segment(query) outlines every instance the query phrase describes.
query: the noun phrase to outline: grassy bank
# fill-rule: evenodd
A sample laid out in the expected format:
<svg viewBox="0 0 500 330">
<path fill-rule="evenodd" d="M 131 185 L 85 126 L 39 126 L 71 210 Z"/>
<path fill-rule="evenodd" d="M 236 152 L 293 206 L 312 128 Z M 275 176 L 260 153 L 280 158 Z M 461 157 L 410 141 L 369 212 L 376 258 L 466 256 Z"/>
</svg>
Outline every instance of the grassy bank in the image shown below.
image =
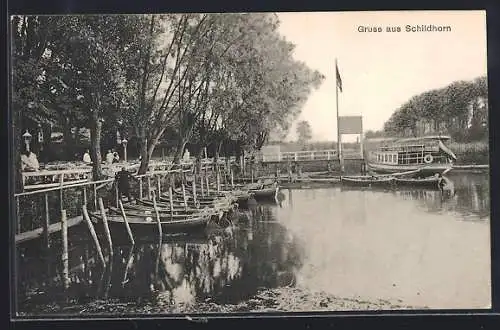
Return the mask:
<svg viewBox="0 0 500 330">
<path fill-rule="evenodd" d="M 485 164 L 489 164 L 489 146 L 487 141 L 480 141 L 482 142 L 459 143 L 453 142 L 446 145 L 456 154 L 457 158 L 456 164 L 462 165 Z"/>
</svg>

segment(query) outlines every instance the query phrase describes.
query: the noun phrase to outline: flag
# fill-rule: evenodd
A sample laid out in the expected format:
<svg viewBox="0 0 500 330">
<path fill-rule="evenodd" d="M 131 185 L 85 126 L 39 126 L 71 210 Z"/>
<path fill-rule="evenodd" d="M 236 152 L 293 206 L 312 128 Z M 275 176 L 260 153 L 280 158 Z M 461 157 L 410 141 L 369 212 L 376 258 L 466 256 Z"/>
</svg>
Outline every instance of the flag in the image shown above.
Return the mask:
<svg viewBox="0 0 500 330">
<path fill-rule="evenodd" d="M 336 82 L 338 87 L 341 93 L 342 91 L 342 81 L 337 64 L 337 62 L 335 63 L 336 67 Z"/>
</svg>

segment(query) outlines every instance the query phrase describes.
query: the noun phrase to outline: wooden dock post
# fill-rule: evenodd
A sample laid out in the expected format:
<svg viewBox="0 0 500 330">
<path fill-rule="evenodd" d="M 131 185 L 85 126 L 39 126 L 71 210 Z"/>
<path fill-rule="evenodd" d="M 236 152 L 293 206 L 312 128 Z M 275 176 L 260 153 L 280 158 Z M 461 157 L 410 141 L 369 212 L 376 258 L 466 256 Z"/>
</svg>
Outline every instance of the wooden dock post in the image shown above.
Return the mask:
<svg viewBox="0 0 500 330">
<path fill-rule="evenodd" d="M 60 174 L 59 184 L 60 184 L 59 190 L 60 204 L 60 211 L 62 215 L 63 207 L 63 178 L 64 178 L 63 174 Z"/>
<path fill-rule="evenodd" d="M 50 248 L 50 239 L 49 228 L 50 222 L 48 194 L 46 193 L 44 194 L 45 208 L 45 220 L 43 224 L 43 230 L 44 234 L 45 246 L 47 250 Z"/>
<path fill-rule="evenodd" d="M 87 205 L 88 201 L 87 200 L 87 191 L 86 186 L 83 186 L 83 201 L 84 205 Z"/>
<path fill-rule="evenodd" d="M 186 213 L 188 210 L 188 206 L 187 197 L 186 195 L 185 186 L 183 182 L 181 186 L 182 187 L 182 191 L 184 203 Z"/>
<path fill-rule="evenodd" d="M 119 206 L 118 203 L 120 199 L 121 195 L 120 197 L 120 193 L 119 191 L 117 182 L 116 181 L 114 185 L 115 189 L 115 206 L 117 207 Z"/>
<path fill-rule="evenodd" d="M 193 199 L 196 206 L 197 201 L 197 197 L 196 184 L 196 174 L 193 178 L 192 185 L 193 195 Z"/>
<path fill-rule="evenodd" d="M 158 195 L 158 199 L 161 195 L 161 184 L 160 179 L 161 181 L 160 175 L 157 175 L 157 185 Z"/>
<path fill-rule="evenodd" d="M 121 200 L 119 200 L 119 205 L 122 216 L 124 220 L 125 226 L 129 237 L 131 241 L 132 245 L 135 245 L 135 241 L 129 224 L 124 210 L 123 205 Z"/>
<path fill-rule="evenodd" d="M 95 229 L 89 216 L 87 209 L 88 208 L 84 205 L 82 209 L 84 219 L 86 222 L 92 238 L 96 247 L 99 259 L 100 260 L 102 265 L 105 266 L 105 261 L 99 241 L 96 234 Z"/>
<path fill-rule="evenodd" d="M 220 191 L 220 177 L 219 168 L 218 164 L 215 164 L 216 180 L 216 188 L 218 194 Z"/>
<path fill-rule="evenodd" d="M 97 187 L 95 183 L 93 185 L 93 189 L 94 205 L 94 211 L 97 211 Z"/>
<path fill-rule="evenodd" d="M 143 186 L 142 177 L 139 177 L 139 200 L 142 200 L 143 198 Z"/>
<path fill-rule="evenodd" d="M 204 189 L 204 183 L 203 185 L 204 178 L 202 173 L 200 170 L 200 184 L 201 194 L 204 198 L 205 194 Z"/>
<path fill-rule="evenodd" d="M 174 207 L 173 200 L 173 195 L 172 186 L 169 186 L 169 196 L 170 210 L 171 220 L 173 220 Z"/>
<path fill-rule="evenodd" d="M 210 195 L 210 191 L 209 182 L 208 176 L 205 176 L 206 184 L 206 189 L 207 195 Z"/>
<path fill-rule="evenodd" d="M 68 289 L 69 287 L 69 274 L 68 251 L 68 234 L 67 215 L 66 210 L 62 210 L 61 213 L 61 223 L 62 245 L 62 253 L 63 275 L 63 281 L 64 289 Z"/>
<path fill-rule="evenodd" d="M 152 195 L 153 201 L 153 205 L 155 212 L 157 222 L 158 226 L 159 238 L 161 242 L 161 240 L 163 235 L 162 230 L 161 221 L 157 205 L 156 200 L 156 195 L 153 191 L 153 197 Z"/>
<path fill-rule="evenodd" d="M 18 195 L 15 199 L 16 199 L 16 232 L 17 234 L 21 233 L 21 222 L 20 207 L 20 203 Z"/>
<path fill-rule="evenodd" d="M 109 249 L 110 249 L 109 252 L 110 256 L 113 256 L 113 249 L 112 240 L 109 227 L 105 210 L 102 198 L 99 198 L 99 204 L 101 212 L 103 222 L 104 226 L 105 233 L 108 241 Z"/>
<path fill-rule="evenodd" d="M 147 178 L 147 183 L 148 195 L 148 199 L 150 200 L 152 199 L 151 188 L 151 178 L 149 175 Z"/>
<path fill-rule="evenodd" d="M 232 166 L 231 165 L 230 170 L 231 184 L 231 188 L 234 189 L 234 174 Z"/>
</svg>

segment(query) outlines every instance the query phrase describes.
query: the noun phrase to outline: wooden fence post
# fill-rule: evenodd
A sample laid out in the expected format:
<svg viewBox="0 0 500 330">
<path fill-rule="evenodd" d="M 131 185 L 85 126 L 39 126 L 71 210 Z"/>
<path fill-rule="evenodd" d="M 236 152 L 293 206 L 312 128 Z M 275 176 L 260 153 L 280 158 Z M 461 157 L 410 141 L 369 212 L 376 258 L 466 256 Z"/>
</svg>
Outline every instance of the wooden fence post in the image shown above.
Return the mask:
<svg viewBox="0 0 500 330">
<path fill-rule="evenodd" d="M 142 177 L 139 177 L 139 200 L 142 200 L 143 198 L 143 186 Z"/>
<path fill-rule="evenodd" d="M 113 249 L 112 240 L 106 214 L 102 198 L 99 198 L 99 204 L 101 212 L 103 222 L 104 226 L 105 233 L 108 241 L 110 251 L 109 249 L 109 252 L 110 256 L 113 256 Z"/>
<path fill-rule="evenodd" d="M 94 202 L 94 211 L 97 211 L 97 187 L 95 183 L 93 185 Z"/>
<path fill-rule="evenodd" d="M 132 245 L 135 245 L 135 241 L 129 224 L 124 210 L 123 205 L 121 200 L 118 201 L 121 213 L 124 220 L 125 226 L 129 237 L 131 241 Z"/>
<path fill-rule="evenodd" d="M 100 260 L 103 266 L 105 266 L 105 261 L 99 241 L 93 225 L 88 214 L 88 212 L 86 206 L 83 206 L 82 210 L 84 219 L 86 222 L 92 238 L 96 247 L 97 252 Z"/>
<path fill-rule="evenodd" d="M 62 210 L 61 213 L 61 221 L 62 243 L 62 253 L 63 275 L 63 281 L 64 289 L 68 289 L 69 285 L 69 274 L 68 251 L 68 239 L 67 232 L 68 228 L 67 221 L 67 217 L 66 210 Z"/>
<path fill-rule="evenodd" d="M 148 199 L 150 200 L 152 199 L 151 188 L 151 176 L 149 176 L 147 177 L 148 193 Z"/>
<path fill-rule="evenodd" d="M 45 208 L 45 220 L 43 224 L 44 225 L 43 228 L 44 233 L 45 245 L 46 249 L 49 249 L 50 247 L 50 235 L 48 230 L 49 228 L 50 222 L 49 207 L 48 194 L 46 193 L 44 194 Z"/>
<path fill-rule="evenodd" d="M 16 233 L 21 233 L 21 223 L 20 206 L 20 199 L 18 195 L 16 198 L 16 223 L 17 227 L 16 229 Z"/>
</svg>

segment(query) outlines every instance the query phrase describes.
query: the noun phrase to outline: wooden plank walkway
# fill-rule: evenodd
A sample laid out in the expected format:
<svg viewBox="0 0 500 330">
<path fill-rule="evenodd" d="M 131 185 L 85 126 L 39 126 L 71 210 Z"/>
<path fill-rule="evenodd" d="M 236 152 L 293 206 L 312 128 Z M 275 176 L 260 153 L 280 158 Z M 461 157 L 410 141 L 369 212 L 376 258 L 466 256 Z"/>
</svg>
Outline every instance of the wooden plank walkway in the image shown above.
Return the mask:
<svg viewBox="0 0 500 330">
<path fill-rule="evenodd" d="M 18 234 L 16 234 L 15 239 L 16 244 L 22 243 L 27 241 L 35 239 L 43 235 L 43 228 L 39 228 L 34 230 L 25 232 Z M 77 225 L 83 221 L 83 216 L 79 216 L 67 220 L 68 228 L 72 227 Z M 61 222 L 49 225 L 48 231 L 50 235 L 51 234 L 61 231 Z"/>
</svg>

